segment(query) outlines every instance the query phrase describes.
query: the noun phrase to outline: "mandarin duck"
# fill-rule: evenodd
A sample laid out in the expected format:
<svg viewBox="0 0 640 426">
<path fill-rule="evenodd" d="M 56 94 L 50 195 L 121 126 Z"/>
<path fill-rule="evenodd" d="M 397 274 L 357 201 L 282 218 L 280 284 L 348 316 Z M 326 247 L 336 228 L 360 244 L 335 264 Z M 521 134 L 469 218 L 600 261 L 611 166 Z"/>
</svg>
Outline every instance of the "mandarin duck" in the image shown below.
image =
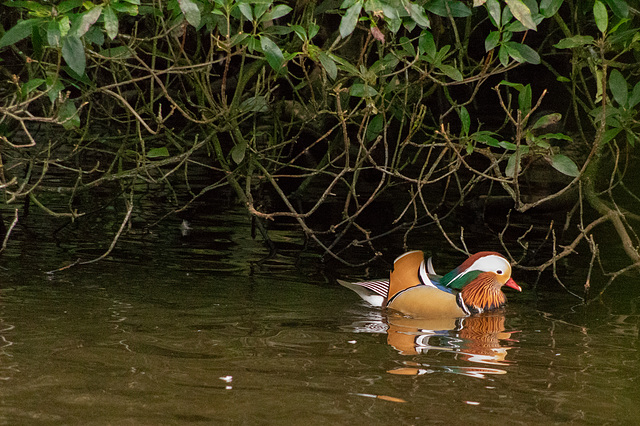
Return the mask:
<svg viewBox="0 0 640 426">
<path fill-rule="evenodd" d="M 458 267 L 443 276 L 435 274 L 429 258 L 426 262 L 422 251 L 412 251 L 404 254 L 396 259 L 388 280 L 379 280 L 351 283 L 339 280 L 340 284 L 356 292 L 363 299 L 374 306 L 390 309 L 409 316 L 419 318 L 456 318 L 501 308 L 506 302 L 506 298 L 501 289 L 504 285 L 518 291 L 522 290 L 511 277 L 511 267 L 506 258 L 496 252 L 480 252 L 472 255 Z"/>
</svg>

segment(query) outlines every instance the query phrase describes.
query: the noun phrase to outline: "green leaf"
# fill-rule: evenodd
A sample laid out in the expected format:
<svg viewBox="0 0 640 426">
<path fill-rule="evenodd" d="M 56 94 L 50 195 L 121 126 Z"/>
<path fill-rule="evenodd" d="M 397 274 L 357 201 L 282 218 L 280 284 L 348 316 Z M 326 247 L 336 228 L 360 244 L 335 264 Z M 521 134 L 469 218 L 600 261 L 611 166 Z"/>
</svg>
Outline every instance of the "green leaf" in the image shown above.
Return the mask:
<svg viewBox="0 0 640 426">
<path fill-rule="evenodd" d="M 238 8 L 244 17 L 249 21 L 253 21 L 253 12 L 249 3 L 238 3 Z"/>
<path fill-rule="evenodd" d="M 267 2 L 258 2 L 254 1 L 250 3 L 253 4 L 253 15 L 258 22 L 259 22 L 263 20 L 261 19 L 266 12 L 268 10 L 272 3 L 271 1 Z"/>
<path fill-rule="evenodd" d="M 541 0 L 522 0 L 524 4 L 528 7 L 534 20 L 537 19 L 537 15 L 539 15 L 539 9 L 538 4 Z"/>
<path fill-rule="evenodd" d="M 58 114 L 58 120 L 62 125 L 64 129 L 69 130 L 80 127 L 80 119 L 78 115 L 78 112 L 73 101 L 71 99 L 67 99 L 60 107 Z"/>
<path fill-rule="evenodd" d="M 549 126 L 557 123 L 562 119 L 562 114 L 558 113 L 548 114 L 543 116 L 536 121 L 530 129 L 533 130 L 540 128 Z"/>
<path fill-rule="evenodd" d="M 255 96 L 245 100 L 240 104 L 240 108 L 242 111 L 253 112 L 264 112 L 268 110 L 268 104 L 266 98 L 263 96 Z"/>
<path fill-rule="evenodd" d="M 505 45 L 510 56 L 517 61 L 522 63 L 525 62 L 533 64 L 540 64 L 540 57 L 538 53 L 530 47 L 526 45 L 514 42 L 506 42 Z"/>
<path fill-rule="evenodd" d="M 177 0 L 181 10 L 185 17 L 188 23 L 194 27 L 198 28 L 200 24 L 201 18 L 201 14 L 197 4 L 192 0 Z"/>
<path fill-rule="evenodd" d="M 348 61 L 344 59 L 339 56 L 329 53 L 326 54 L 338 64 L 340 69 L 347 72 L 348 74 L 352 76 L 356 76 L 360 74 L 357 68 L 356 68 Z"/>
<path fill-rule="evenodd" d="M 382 131 L 384 127 L 384 118 L 382 114 L 378 114 L 372 118 L 367 127 L 365 134 L 365 141 L 369 142 L 374 140 Z"/>
<path fill-rule="evenodd" d="M 606 8 L 603 3 L 598 0 L 596 0 L 594 3 L 593 9 L 596 25 L 602 34 L 606 33 L 608 25 L 608 14 Z"/>
<path fill-rule="evenodd" d="M 249 37 L 249 34 L 245 32 L 239 34 L 235 34 L 231 36 L 229 41 L 231 46 L 235 46 L 241 43 L 248 37 Z"/>
<path fill-rule="evenodd" d="M 291 53 L 283 52 L 284 63 L 292 60 L 298 56 L 298 54 L 297 52 Z M 284 65 L 283 66 L 284 68 Z"/>
<path fill-rule="evenodd" d="M 65 37 L 69 32 L 71 27 L 71 22 L 68 16 L 63 16 L 58 22 L 59 29 L 60 31 L 61 37 Z"/>
<path fill-rule="evenodd" d="M 118 19 L 112 7 L 109 5 L 104 8 L 104 27 L 106 32 L 108 36 L 111 40 L 115 39 L 118 33 L 119 24 Z"/>
<path fill-rule="evenodd" d="M 550 18 L 557 13 L 564 0 L 542 0 L 540 3 L 540 13 L 546 18 Z"/>
<path fill-rule="evenodd" d="M 365 11 L 372 15 L 379 15 L 381 10 L 385 18 L 385 21 L 396 20 L 400 19 L 400 14 L 404 12 L 401 8 L 397 7 L 399 4 L 394 5 L 387 1 L 369 0 L 364 4 Z M 317 8 L 316 11 L 317 14 Z"/>
<path fill-rule="evenodd" d="M 525 86 L 523 84 L 519 83 L 514 83 L 509 81 L 503 80 L 498 84 L 514 88 L 520 92 L 521 92 L 525 90 Z"/>
<path fill-rule="evenodd" d="M 515 47 L 519 44 L 515 42 L 507 42 L 503 44 L 503 45 L 511 58 L 515 59 L 518 62 L 522 63 L 526 62 L 526 60 L 520 53 L 520 51 Z"/>
<path fill-rule="evenodd" d="M 392 33 L 395 34 L 398 32 L 402 25 L 402 19 L 392 19 L 387 21 L 387 26 Z"/>
<path fill-rule="evenodd" d="M 546 143 L 545 138 L 534 138 L 533 140 L 536 146 L 540 147 L 544 149 L 548 149 L 552 146 L 547 142 Z"/>
<path fill-rule="evenodd" d="M 81 40 L 77 36 L 69 35 L 63 38 L 62 43 L 62 56 L 69 67 L 79 75 L 83 75 L 85 70 L 86 62 L 84 47 Z"/>
<path fill-rule="evenodd" d="M 612 106 L 608 106 L 604 111 L 600 105 L 590 111 L 589 115 L 593 116 L 596 123 L 600 123 L 604 119 L 607 125 L 613 127 L 620 127 L 622 126 L 619 120 L 621 116 L 621 112 L 619 109 Z M 605 110 L 607 114 L 602 114 Z"/>
<path fill-rule="evenodd" d="M 447 54 L 451 48 L 451 46 L 449 45 L 445 45 L 439 50 L 437 52 L 434 58 L 433 63 L 436 64 L 441 64 L 447 55 Z"/>
<path fill-rule="evenodd" d="M 46 81 L 43 79 L 38 78 L 34 78 L 29 80 L 21 86 L 22 97 L 25 98 L 27 97 L 29 93 L 30 93 L 44 83 Z"/>
<path fill-rule="evenodd" d="M 575 162 L 568 157 L 562 154 L 557 154 L 550 157 L 549 160 L 553 168 L 564 174 L 568 176 L 575 177 L 579 175 L 579 170 Z"/>
<path fill-rule="evenodd" d="M 272 40 L 265 36 L 260 36 L 260 44 L 263 51 L 268 62 L 273 69 L 277 71 L 281 71 L 284 64 L 284 58 L 283 54 L 281 50 Z"/>
<path fill-rule="evenodd" d="M 484 7 L 486 7 L 493 25 L 500 29 L 501 26 L 501 15 L 500 4 L 498 0 L 487 0 Z"/>
<path fill-rule="evenodd" d="M 287 35 L 293 32 L 292 28 L 288 26 L 278 25 L 266 25 L 266 28 L 263 29 L 263 33 L 269 35 L 279 36 L 280 35 Z"/>
<path fill-rule="evenodd" d="M 105 39 L 104 31 L 96 26 L 92 26 L 89 30 L 84 36 L 85 45 L 90 45 L 92 44 L 96 46 L 103 46 Z"/>
<path fill-rule="evenodd" d="M 372 86 L 359 83 L 356 83 L 351 86 L 349 93 L 351 96 L 358 97 L 373 97 L 379 94 Z"/>
<path fill-rule="evenodd" d="M 503 26 L 510 22 L 513 17 L 513 15 L 509 7 L 504 7 L 502 10 L 501 22 Z"/>
<path fill-rule="evenodd" d="M 468 135 L 470 130 L 471 120 L 470 116 L 467 110 L 464 106 L 461 106 L 458 112 L 462 125 L 462 134 L 466 136 L 467 135 Z"/>
<path fill-rule="evenodd" d="M 51 6 L 48 7 L 35 1 L 8 1 L 4 3 L 4 6 L 13 7 L 24 8 L 31 12 L 30 15 L 36 15 L 39 17 L 51 16 Z"/>
<path fill-rule="evenodd" d="M 525 27 L 532 30 L 537 30 L 537 27 L 531 16 L 531 11 L 527 5 L 521 0 L 505 0 L 505 1 L 514 17 Z"/>
<path fill-rule="evenodd" d="M 527 115 L 531 109 L 532 97 L 532 92 L 531 85 L 527 84 L 524 89 L 519 92 L 518 101 L 519 108 L 522 113 L 522 117 Z"/>
<path fill-rule="evenodd" d="M 634 108 L 639 102 L 640 104 L 640 82 L 638 82 L 634 87 L 628 100 L 629 108 Z"/>
<path fill-rule="evenodd" d="M 50 46 L 54 47 L 58 47 L 60 44 L 61 34 L 58 22 L 52 20 L 48 23 L 47 28 L 47 41 Z"/>
<path fill-rule="evenodd" d="M 505 46 L 501 44 L 499 50 L 498 54 L 501 65 L 505 67 L 509 64 L 509 54 Z"/>
<path fill-rule="evenodd" d="M 633 132 L 627 129 L 625 131 L 627 138 L 626 138 L 629 145 L 630 145 L 633 147 L 635 147 L 635 141 L 639 139 L 637 135 Z"/>
<path fill-rule="evenodd" d="M 46 81 L 47 94 L 49 99 L 52 104 L 57 100 L 61 91 L 64 90 L 64 86 L 57 76 L 52 74 L 52 75 L 47 76 Z"/>
<path fill-rule="evenodd" d="M 500 40 L 500 32 L 498 31 L 491 31 L 485 40 L 485 51 L 488 52 L 495 48 L 498 44 Z"/>
<path fill-rule="evenodd" d="M 603 73 L 602 68 L 598 67 L 595 72 L 596 90 L 595 102 L 598 103 L 603 99 L 603 96 L 604 90 L 602 82 L 603 78 Z"/>
<path fill-rule="evenodd" d="M 623 75 L 617 69 L 613 69 L 610 74 L 609 81 L 609 87 L 612 93 L 614 98 L 619 106 L 626 106 L 628 98 L 628 90 L 627 83 Z"/>
<path fill-rule="evenodd" d="M 243 139 L 243 141 L 237 144 L 232 148 L 231 152 L 231 156 L 233 160 L 236 164 L 240 164 L 243 160 L 245 157 L 247 147 L 247 143 Z"/>
<path fill-rule="evenodd" d="M 505 175 L 510 178 L 514 178 L 516 173 L 516 165 L 518 170 L 518 175 L 522 171 L 521 164 L 521 159 L 522 155 L 518 156 L 517 153 L 514 153 L 509 156 L 506 167 L 505 171 Z"/>
<path fill-rule="evenodd" d="M 102 13 L 102 6 L 96 6 L 80 15 L 80 21 L 76 33 L 77 37 L 82 37 L 89 29 L 98 19 Z"/>
<path fill-rule="evenodd" d="M 477 141 L 488 145 L 492 147 L 500 147 L 499 142 L 493 135 L 495 135 L 495 133 L 487 131 L 478 131 L 472 135 L 472 138 Z"/>
<path fill-rule="evenodd" d="M 572 37 L 566 38 L 561 40 L 553 46 L 559 49 L 564 49 L 578 47 L 588 44 L 592 44 L 594 40 L 593 37 L 586 35 L 577 35 Z"/>
<path fill-rule="evenodd" d="M 72 69 L 67 65 L 66 64 L 63 68 L 63 69 L 69 76 L 70 77 L 75 80 L 81 82 L 85 85 L 90 86 L 94 86 L 95 82 L 89 79 L 87 75 L 85 74 L 80 75 L 78 74 Z M 71 82 L 69 83 L 72 85 L 75 83 Z"/>
<path fill-rule="evenodd" d="M 295 33 L 301 41 L 305 41 L 309 40 L 306 30 L 302 26 L 295 24 L 294 25 L 290 25 L 290 27 Z"/>
<path fill-rule="evenodd" d="M 337 76 L 337 67 L 335 61 L 324 52 L 320 51 L 318 54 L 318 58 L 322 66 L 326 71 L 328 76 L 333 80 L 335 80 Z"/>
<path fill-rule="evenodd" d="M 421 53 L 426 54 L 431 63 L 434 59 L 437 51 L 434 39 L 432 33 L 428 30 L 424 29 L 421 33 L 419 37 L 419 41 L 418 45 Z"/>
<path fill-rule="evenodd" d="M 405 37 L 401 37 L 399 41 L 401 43 L 399 43 L 403 50 L 405 54 L 411 57 L 415 57 L 416 56 L 416 52 L 413 44 L 409 38 Z"/>
<path fill-rule="evenodd" d="M 264 13 L 260 19 L 261 22 L 270 21 L 287 15 L 293 10 L 290 6 L 282 4 L 278 4 L 270 11 Z M 312 38 L 314 37 L 309 37 Z"/>
<path fill-rule="evenodd" d="M 605 0 L 608 5 L 614 14 L 619 18 L 623 19 L 628 17 L 629 13 L 629 7 L 627 3 L 623 0 Z"/>
<path fill-rule="evenodd" d="M 31 39 L 31 45 L 33 49 L 32 56 L 37 60 L 42 60 L 43 50 L 47 45 L 44 38 L 46 35 L 42 25 L 40 25 L 33 28 Z"/>
<path fill-rule="evenodd" d="M 340 6 L 340 9 L 347 9 L 353 5 L 360 0 L 344 0 Z"/>
<path fill-rule="evenodd" d="M 450 78 L 455 81 L 461 81 L 463 80 L 463 76 L 461 72 L 456 68 L 452 66 L 442 64 L 437 66 L 437 68 Z"/>
<path fill-rule="evenodd" d="M 122 13 L 126 13 L 132 16 L 134 16 L 138 15 L 138 6 L 132 4 L 120 2 L 112 2 L 110 4 L 115 11 Z"/>
<path fill-rule="evenodd" d="M 59 15 L 64 14 L 69 11 L 78 7 L 79 7 L 83 4 L 83 0 L 68 0 L 61 2 L 56 8 Z"/>
<path fill-rule="evenodd" d="M 509 23 L 503 27 L 503 30 L 515 33 L 520 32 L 528 31 L 529 29 L 526 27 L 520 22 L 516 20 Z"/>
<path fill-rule="evenodd" d="M 423 28 L 430 28 L 430 23 L 425 11 L 424 7 L 418 5 L 413 3 L 408 0 L 401 0 L 402 5 L 409 14 L 412 20 L 419 26 Z"/>
<path fill-rule="evenodd" d="M 439 16 L 448 17 L 450 12 L 452 17 L 464 17 L 471 16 L 472 12 L 470 8 L 463 3 L 459 1 L 445 0 L 432 0 L 427 2 L 424 6 L 425 9 Z"/>
<path fill-rule="evenodd" d="M 132 57 L 132 52 L 128 46 L 119 46 L 117 47 L 104 49 L 99 51 L 99 54 L 103 56 L 115 59 L 127 59 Z"/>
<path fill-rule="evenodd" d="M 369 68 L 369 72 L 375 75 L 386 74 L 393 71 L 395 69 L 399 62 L 397 55 L 389 53 L 381 59 L 377 61 Z"/>
<path fill-rule="evenodd" d="M 556 140 L 562 140 L 570 142 L 574 140 L 570 136 L 560 133 L 547 133 L 537 137 L 537 139 Z"/>
<path fill-rule="evenodd" d="M 31 35 L 33 27 L 43 21 L 42 19 L 38 18 L 33 18 L 35 19 L 30 19 L 18 21 L 15 25 L 5 32 L 0 41 L 0 48 L 12 45 L 27 37 Z"/>
<path fill-rule="evenodd" d="M 167 148 L 165 147 L 161 147 L 159 148 L 152 148 L 147 151 L 146 156 L 146 157 L 151 159 L 152 158 L 169 157 L 169 152 Z"/>
<path fill-rule="evenodd" d="M 362 7 L 362 1 L 358 1 L 347 9 L 345 14 L 342 18 L 339 27 L 340 34 L 342 38 L 345 38 L 352 33 L 355 29 Z"/>
<path fill-rule="evenodd" d="M 500 143 L 499 141 L 499 146 L 505 149 L 510 150 L 515 150 L 517 149 L 517 145 L 513 143 L 505 141 L 501 141 Z"/>
<path fill-rule="evenodd" d="M 606 144 L 612 140 L 621 132 L 622 128 L 618 127 L 616 127 L 608 130 L 604 132 L 602 139 L 602 142 Z"/>
</svg>

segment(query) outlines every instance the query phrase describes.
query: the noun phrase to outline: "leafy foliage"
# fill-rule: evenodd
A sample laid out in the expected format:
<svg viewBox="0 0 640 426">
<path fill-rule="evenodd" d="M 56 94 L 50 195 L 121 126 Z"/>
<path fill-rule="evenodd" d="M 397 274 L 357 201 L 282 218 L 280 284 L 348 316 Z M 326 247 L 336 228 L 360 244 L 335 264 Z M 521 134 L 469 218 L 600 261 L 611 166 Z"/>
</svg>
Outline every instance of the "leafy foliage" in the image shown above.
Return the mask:
<svg viewBox="0 0 640 426">
<path fill-rule="evenodd" d="M 586 196 L 575 203 L 586 203 L 605 217 L 614 217 L 614 201 L 600 202 L 605 189 L 623 187 L 624 172 L 616 161 L 610 179 L 598 179 L 608 158 L 630 154 L 638 139 L 640 33 L 637 12 L 624 0 L 567 1 L 559 0 L 475 0 L 471 3 L 455 0 L 355 0 L 287 3 L 273 0 L 171 0 L 164 5 L 125 0 L 96 3 L 68 0 L 53 5 L 32 1 L 8 1 L 3 5 L 0 67 L 14 79 L 0 88 L 4 100 L 0 112 L 10 131 L 4 133 L 2 156 L 31 171 L 36 163 L 44 175 L 52 163 L 77 175 L 77 183 L 68 187 L 69 197 L 117 179 L 125 188 L 134 188 L 137 180 L 169 183 L 181 173 L 188 182 L 189 170 L 207 163 L 217 180 L 191 196 L 190 203 L 209 191 L 230 186 L 268 240 L 267 219 L 293 218 L 303 232 L 330 256 L 344 261 L 347 247 L 366 245 L 377 255 L 374 239 L 359 218 L 393 188 L 406 188 L 390 227 L 408 236 L 418 223 L 435 222 L 452 245 L 466 252 L 448 236 L 456 227 L 444 221 L 460 205 L 479 194 L 509 196 L 516 211 L 523 212 L 552 203 L 573 187 L 584 186 Z M 19 173 L 6 174 L 1 186 L 8 201 L 38 198 L 41 179 L 34 183 Z M 49 147 L 34 137 L 28 125 L 35 121 L 77 130 Z M 310 219 L 336 194 L 345 201 L 340 218 L 324 228 L 311 226 Z M 542 197 L 530 195 L 525 184 L 540 166 L 561 185 Z M 101 127 L 121 132 L 114 144 L 88 141 L 81 130 L 83 125 L 98 133 Z M 624 224 L 616 228 L 634 265 L 640 262 L 630 227 Z M 547 89 L 565 91 L 554 96 L 568 99 L 560 110 L 546 111 Z M 258 197 L 267 190 L 285 207 L 272 209 Z M 542 270 L 571 253 L 570 249 L 534 266 Z M 518 259 L 526 262 L 531 250 L 522 242 Z M 555 81 L 534 78 L 539 74 L 554 75 Z M 575 244 L 586 241 L 585 232 L 575 236 Z M 33 159 L 26 161 L 20 153 L 28 149 Z M 609 182 L 609 188 L 598 188 L 598 182 Z M 77 211 L 64 213 L 77 219 Z"/>
</svg>

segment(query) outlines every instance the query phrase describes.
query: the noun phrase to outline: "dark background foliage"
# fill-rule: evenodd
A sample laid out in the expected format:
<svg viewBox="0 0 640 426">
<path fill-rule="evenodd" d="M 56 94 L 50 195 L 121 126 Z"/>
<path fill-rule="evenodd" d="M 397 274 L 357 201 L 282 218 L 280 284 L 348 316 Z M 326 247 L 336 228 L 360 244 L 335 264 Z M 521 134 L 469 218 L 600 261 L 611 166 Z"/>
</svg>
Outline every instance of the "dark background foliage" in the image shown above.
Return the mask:
<svg viewBox="0 0 640 426">
<path fill-rule="evenodd" d="M 638 9 L 624 0 L 568 1 L 556 0 L 396 1 L 366 0 L 284 2 L 231 0 L 147 2 L 136 0 L 91 3 L 69 0 L 58 3 L 9 1 L 0 6 L 3 31 L 0 41 L 0 121 L 2 194 L 7 205 L 19 205 L 13 218 L 5 216 L 5 247 L 12 230 L 32 205 L 65 222 L 92 220 L 113 206 L 121 210 L 112 245 L 134 224 L 147 228 L 169 214 L 189 219 L 202 199 L 234 199 L 243 205 L 272 253 L 279 249 L 269 232 L 279 226 L 293 227 L 328 260 L 363 265 L 381 256 L 388 247 L 423 248 L 421 229 L 436 226 L 441 232 L 441 242 L 467 254 L 490 246 L 506 253 L 519 267 L 540 272 L 557 267 L 578 248 L 591 253 L 585 292 L 594 268 L 613 278 L 639 265 L 637 162 L 640 42 Z M 627 259 L 623 266 L 599 263 L 600 242 Z M 140 210 L 150 196 L 157 200 L 155 216 Z"/>
</svg>

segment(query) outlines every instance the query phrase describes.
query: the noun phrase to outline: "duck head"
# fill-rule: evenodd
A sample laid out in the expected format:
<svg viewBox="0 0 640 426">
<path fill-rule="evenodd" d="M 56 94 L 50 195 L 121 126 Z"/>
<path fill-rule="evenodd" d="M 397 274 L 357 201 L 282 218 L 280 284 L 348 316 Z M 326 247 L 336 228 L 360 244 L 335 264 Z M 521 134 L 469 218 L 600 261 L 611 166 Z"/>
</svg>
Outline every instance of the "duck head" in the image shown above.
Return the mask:
<svg viewBox="0 0 640 426">
<path fill-rule="evenodd" d="M 506 297 L 502 291 L 502 287 L 506 286 L 521 292 L 521 289 L 511 277 L 511 265 L 505 257 L 495 252 L 480 252 L 471 256 L 458 267 L 442 277 L 440 284 L 460 291 L 460 295 L 464 304 L 473 313 L 483 312 L 501 307 L 506 303 Z"/>
</svg>

